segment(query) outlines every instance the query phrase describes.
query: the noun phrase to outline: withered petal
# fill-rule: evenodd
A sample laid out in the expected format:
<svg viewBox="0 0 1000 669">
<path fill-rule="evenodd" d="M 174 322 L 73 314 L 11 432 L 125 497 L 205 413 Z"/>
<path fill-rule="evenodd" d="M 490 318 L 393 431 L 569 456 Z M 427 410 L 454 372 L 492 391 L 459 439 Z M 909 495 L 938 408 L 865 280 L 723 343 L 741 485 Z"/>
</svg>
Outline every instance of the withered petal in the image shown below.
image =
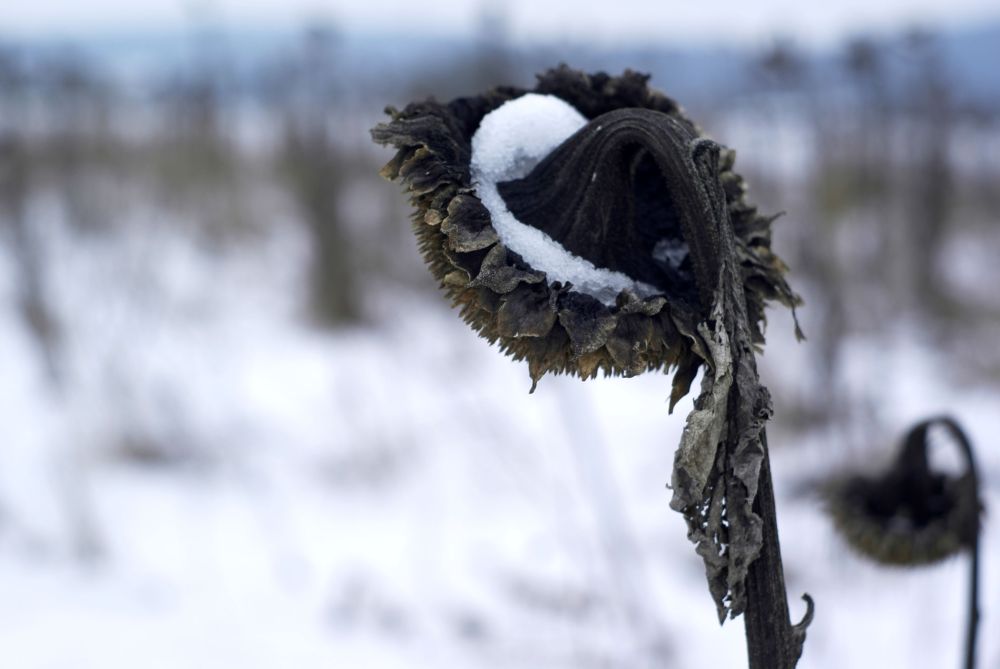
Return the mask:
<svg viewBox="0 0 1000 669">
<path fill-rule="evenodd" d="M 560 323 L 569 336 L 575 356 L 579 356 L 595 352 L 605 345 L 608 336 L 615 328 L 617 319 L 610 309 L 597 299 L 585 294 L 570 292 L 561 302 L 558 317 Z M 595 367 L 589 367 L 583 377 L 590 377 Z"/>
<path fill-rule="evenodd" d="M 451 249 L 460 252 L 468 252 L 484 249 L 498 242 L 499 238 L 491 222 L 489 212 L 479 199 L 471 195 L 457 195 L 448 205 L 447 216 L 441 223 L 441 230 L 448 236 Z"/>
<path fill-rule="evenodd" d="M 543 281 L 545 277 L 544 273 L 531 270 L 524 270 L 508 263 L 508 250 L 500 244 L 496 244 L 491 248 L 483 262 L 479 273 L 470 285 L 486 287 L 498 294 L 505 294 L 510 292 L 520 283 L 538 283 Z"/>
<path fill-rule="evenodd" d="M 532 285 L 522 284 L 504 297 L 502 305 L 497 314 L 497 324 L 499 333 L 506 337 L 543 337 L 550 332 L 557 319 L 556 305 L 558 294 L 546 285 Z"/>
<path fill-rule="evenodd" d="M 640 315 L 623 315 L 618 318 L 614 331 L 607 338 L 606 346 L 610 355 L 617 365 L 627 371 L 626 375 L 632 376 L 645 372 L 649 364 L 649 355 L 651 351 L 657 351 L 653 321 Z"/>
</svg>

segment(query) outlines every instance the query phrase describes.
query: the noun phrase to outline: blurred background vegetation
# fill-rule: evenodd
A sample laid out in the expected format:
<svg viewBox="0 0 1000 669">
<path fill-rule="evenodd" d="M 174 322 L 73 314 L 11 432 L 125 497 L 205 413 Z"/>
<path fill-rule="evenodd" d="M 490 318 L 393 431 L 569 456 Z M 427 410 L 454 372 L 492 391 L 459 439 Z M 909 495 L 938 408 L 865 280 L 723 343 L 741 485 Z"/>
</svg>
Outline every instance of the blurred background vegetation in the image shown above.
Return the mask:
<svg viewBox="0 0 1000 669">
<path fill-rule="evenodd" d="M 60 360 L 69 323 L 47 294 L 46 237 L 31 224 L 37 207 L 56 208 L 72 233 L 82 238 L 121 235 L 125 226 L 144 225 L 128 213 L 136 205 L 152 207 L 218 253 L 285 225 L 301 226 L 309 240 L 309 267 L 302 312 L 319 328 L 344 328 L 373 322 L 369 292 L 399 285 L 434 290 L 413 254 L 404 201 L 376 176 L 388 153 L 369 146 L 366 129 L 380 120 L 379 108 L 431 95 L 443 100 L 502 84 L 531 85 L 534 74 L 563 60 L 580 69 L 619 71 L 627 67 L 650 73 L 654 84 L 679 100 L 712 136 L 739 149 L 739 165 L 763 211 L 788 213 L 779 224 L 776 243 L 792 267 L 796 285 L 808 296 L 810 377 L 818 380 L 814 392 L 793 398 L 803 421 L 829 421 L 848 409 L 838 391 L 838 349 L 851 333 L 883 333 L 904 318 L 916 321 L 941 347 L 955 347 L 956 372 L 993 383 L 1000 381 L 1000 352 L 961 344 L 991 334 L 1000 306 L 995 291 L 971 269 L 988 248 L 996 251 L 1000 169 L 1000 89 L 987 63 L 1000 53 L 1000 27 L 939 33 L 913 28 L 890 34 L 855 37 L 836 47 L 810 50 L 783 39 L 766 48 L 528 46 L 511 40 L 503 11 L 487 5 L 474 38 L 389 37 L 382 41 L 341 33 L 335 24 L 309 25 L 298 34 L 244 35 L 198 24 L 163 45 L 143 45 L 141 36 L 125 44 L 0 41 L 0 207 L 4 241 L 16 256 L 20 312 L 54 385 L 61 384 Z"/>
<path fill-rule="evenodd" d="M 774 241 L 807 305 L 798 314 L 809 341 L 793 348 L 789 318 L 779 314 L 770 328 L 764 378 L 776 397 L 775 450 L 814 441 L 857 449 L 889 441 L 901 428 L 886 386 L 928 378 L 996 400 L 1000 384 L 1000 125 L 1000 23 L 933 30 L 905 26 L 815 47 L 781 37 L 764 46 L 519 41 L 500 5 L 486 4 L 473 35 L 374 34 L 316 21 L 296 31 L 241 31 L 196 21 L 174 34 L 68 40 L 0 37 L 0 350 L 9 364 L 0 394 L 7 429 L 0 478 L 0 546 L 10 539 L 30 555 L 67 552 L 73 561 L 97 565 L 150 538 L 109 521 L 140 497 L 101 500 L 105 463 L 151 471 L 249 471 L 247 487 L 262 499 L 282 488 L 272 469 L 284 450 L 296 450 L 326 490 L 371 492 L 365 505 L 377 508 L 413 469 L 434 482 L 446 475 L 418 459 L 445 433 L 462 446 L 480 442 L 512 472 L 535 472 L 542 490 L 566 482 L 534 461 L 552 430 L 571 439 L 585 497 L 593 503 L 596 542 L 571 545 L 610 564 L 610 597 L 625 609 L 622 635 L 655 626 L 637 556 L 660 552 L 659 534 L 631 527 L 628 495 L 603 474 L 609 452 L 626 441 L 617 430 L 605 446 L 585 420 L 594 405 L 560 389 L 556 424 L 508 425 L 512 382 L 476 374 L 475 344 L 434 325 L 413 314 L 445 309 L 410 234 L 406 198 L 377 175 L 389 152 L 372 144 L 367 130 L 383 119 L 382 108 L 429 96 L 446 100 L 504 83 L 532 87 L 534 74 L 562 62 L 583 70 L 643 70 L 715 139 L 737 149 L 737 165 L 761 211 L 778 214 Z M 345 572 L 322 614 L 338 621 L 367 610 L 387 633 L 406 636 L 406 611 L 379 599 L 390 586 Z M 550 587 L 530 573 L 502 573 L 511 598 L 563 620 L 582 622 L 602 606 L 600 596 Z M 487 637 L 490 619 L 448 612 L 458 638 Z M 649 506 L 656 527 L 668 511 L 660 477 L 646 482 L 663 503 Z M 787 561 L 793 590 L 802 582 L 793 548 Z M 47 483 L 16 492 L 31 470 Z M 293 323 L 294 337 L 263 327 L 276 322 Z M 267 511 L 268 540 L 285 536 Z M 672 452 L 658 444 L 658 464 L 665 473 Z M 535 490 L 514 473 L 505 486 Z M 316 367 L 324 357 L 334 361 L 318 382 Z M 42 443 L 53 454 L 30 466 Z M 909 376 L 911 362 L 931 371 Z M 674 526 L 679 551 L 690 552 Z M 897 357 L 909 345 L 917 355 Z"/>
</svg>

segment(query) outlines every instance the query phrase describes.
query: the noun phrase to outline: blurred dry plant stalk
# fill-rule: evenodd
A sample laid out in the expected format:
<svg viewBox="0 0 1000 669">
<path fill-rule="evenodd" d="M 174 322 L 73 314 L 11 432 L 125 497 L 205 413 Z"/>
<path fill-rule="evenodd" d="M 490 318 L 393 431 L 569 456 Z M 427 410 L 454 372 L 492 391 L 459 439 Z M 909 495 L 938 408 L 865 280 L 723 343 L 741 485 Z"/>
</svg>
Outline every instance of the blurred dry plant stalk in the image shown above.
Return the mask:
<svg viewBox="0 0 1000 669">
<path fill-rule="evenodd" d="M 670 406 L 687 393 L 699 367 L 707 371 L 675 457 L 672 507 L 685 515 L 691 539 L 705 564 L 709 587 L 722 621 L 745 612 L 750 665 L 753 669 L 793 667 L 799 658 L 812 607 L 801 625 L 792 626 L 788 617 L 764 427 L 771 414 L 770 396 L 758 380 L 754 351 L 763 345 L 764 303 L 774 299 L 793 309 L 800 301 L 784 280 L 785 265 L 770 250 L 771 221 L 745 201 L 743 181 L 732 169 L 735 153 L 705 138 L 674 101 L 647 87 L 648 77 L 629 71 L 619 77 L 585 74 L 563 66 L 540 75 L 534 92 L 505 86 L 445 104 L 430 101 L 410 104 L 404 110 L 386 109 L 393 120 L 372 129 L 374 141 L 399 149 L 381 173 L 406 185 L 415 209 L 413 224 L 425 261 L 468 324 L 515 359 L 527 359 L 533 387 L 546 372 L 574 374 L 586 379 L 598 373 L 632 375 L 657 368 L 675 372 Z M 492 212 L 479 196 L 472 169 L 474 136 L 487 114 L 528 94 L 555 96 L 578 110 L 588 122 L 522 177 L 496 184 L 507 206 L 521 222 L 548 233 L 563 247 L 599 268 L 622 272 L 638 286 L 653 284 L 652 295 L 622 288 L 611 304 L 547 276 L 545 267 L 533 267 L 501 241 Z M 664 245 L 675 253 L 660 254 Z"/>
</svg>

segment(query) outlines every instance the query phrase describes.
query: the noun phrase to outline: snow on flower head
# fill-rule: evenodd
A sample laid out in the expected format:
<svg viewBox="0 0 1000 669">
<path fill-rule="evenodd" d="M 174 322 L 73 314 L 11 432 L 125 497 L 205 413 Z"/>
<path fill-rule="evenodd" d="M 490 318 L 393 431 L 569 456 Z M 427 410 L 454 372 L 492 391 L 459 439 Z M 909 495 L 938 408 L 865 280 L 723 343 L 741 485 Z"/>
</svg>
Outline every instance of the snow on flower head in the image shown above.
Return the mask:
<svg viewBox="0 0 1000 669">
<path fill-rule="evenodd" d="M 674 370 L 673 402 L 685 394 L 704 359 L 696 324 L 707 315 L 708 262 L 689 238 L 698 225 L 697 184 L 690 176 L 690 153 L 702 138 L 674 101 L 646 86 L 648 77 L 629 71 L 619 77 L 578 72 L 563 66 L 540 75 L 534 91 L 503 87 L 444 104 L 433 101 L 412 103 L 401 111 L 389 109 L 391 120 L 372 129 L 373 139 L 398 149 L 382 175 L 405 183 L 415 207 L 414 227 L 424 259 L 462 315 L 480 334 L 517 359 L 526 359 L 534 385 L 544 373 L 571 373 L 587 379 L 598 373 L 632 375 L 655 369 Z M 732 171 L 734 152 L 721 150 L 717 173 L 745 262 L 748 310 L 757 343 L 763 343 L 763 302 L 776 299 L 791 307 L 799 302 L 783 279 L 784 265 L 770 250 L 769 221 L 744 201 L 742 179 Z"/>
</svg>

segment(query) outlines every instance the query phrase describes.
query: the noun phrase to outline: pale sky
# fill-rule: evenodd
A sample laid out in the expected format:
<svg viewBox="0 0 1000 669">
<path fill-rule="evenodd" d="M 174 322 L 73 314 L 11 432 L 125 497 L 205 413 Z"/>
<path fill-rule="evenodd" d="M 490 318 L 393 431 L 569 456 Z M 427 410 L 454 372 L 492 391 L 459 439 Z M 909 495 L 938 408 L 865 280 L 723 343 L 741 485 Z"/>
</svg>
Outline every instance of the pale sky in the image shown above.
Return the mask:
<svg viewBox="0 0 1000 669">
<path fill-rule="evenodd" d="M 484 8 L 503 7 L 510 36 L 522 40 L 589 39 L 606 42 L 630 38 L 725 42 L 761 42 L 780 35 L 802 42 L 827 43 L 841 36 L 861 31 L 884 31 L 916 24 L 933 27 L 1000 19 L 1000 4 L 995 0 L 619 0 L 588 2 L 584 0 L 325 0 L 0 0 L 0 34 L 35 35 L 101 33 L 188 26 L 194 21 L 254 27 L 295 27 L 310 19 L 327 19 L 346 31 L 387 29 L 394 32 L 411 28 L 434 33 L 466 31 L 476 26 Z"/>
</svg>

